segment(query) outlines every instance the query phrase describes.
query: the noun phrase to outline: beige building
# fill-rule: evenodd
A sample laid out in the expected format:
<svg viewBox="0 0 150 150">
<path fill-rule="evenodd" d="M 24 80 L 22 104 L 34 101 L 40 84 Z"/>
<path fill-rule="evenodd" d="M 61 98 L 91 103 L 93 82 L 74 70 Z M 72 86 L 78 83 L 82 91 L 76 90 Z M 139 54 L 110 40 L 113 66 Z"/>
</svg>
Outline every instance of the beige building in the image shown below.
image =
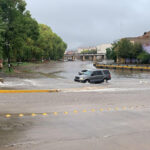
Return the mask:
<svg viewBox="0 0 150 150">
<path fill-rule="evenodd" d="M 112 48 L 112 44 L 100 44 L 102 45 L 98 45 L 97 48 L 97 52 L 98 54 L 103 53 L 107 54 L 106 53 L 106 49 L 108 48 Z"/>
<path fill-rule="evenodd" d="M 149 32 L 145 32 L 142 36 L 135 37 L 125 38 L 131 41 L 129 42 L 132 42 L 134 45 L 134 43 L 138 43 L 142 44 L 143 47 L 146 52 L 150 53 L 150 30 Z"/>
<path fill-rule="evenodd" d="M 148 44 L 149 46 L 150 42 L 150 30 L 149 32 L 145 32 L 142 36 L 134 37 L 130 37 L 124 38 L 129 40 L 133 43 L 141 43 L 143 45 L 147 45 Z"/>
<path fill-rule="evenodd" d="M 80 54 L 83 50 L 84 52 L 84 48 L 78 48 L 77 50 L 77 54 L 78 52 Z"/>
</svg>

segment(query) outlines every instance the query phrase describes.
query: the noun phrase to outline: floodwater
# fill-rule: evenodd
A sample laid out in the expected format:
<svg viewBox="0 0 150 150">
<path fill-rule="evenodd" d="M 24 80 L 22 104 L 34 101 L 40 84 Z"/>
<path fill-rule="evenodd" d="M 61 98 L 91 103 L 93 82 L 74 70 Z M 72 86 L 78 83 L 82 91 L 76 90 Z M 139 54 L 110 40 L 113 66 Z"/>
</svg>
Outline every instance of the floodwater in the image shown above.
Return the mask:
<svg viewBox="0 0 150 150">
<path fill-rule="evenodd" d="M 23 68 L 24 72 L 16 75 L 4 77 L 4 83 L 0 83 L 0 89 L 52 89 L 56 88 L 61 89 L 70 89 L 70 92 L 46 93 L 32 93 L 10 94 L 0 94 L 0 150 L 39 150 L 44 149 L 61 150 L 59 149 L 66 150 L 84 149 L 91 150 L 91 149 L 98 150 L 100 146 L 103 149 L 120 149 L 124 150 L 128 148 L 139 150 L 143 149 L 147 150 L 149 148 L 150 128 L 150 117 L 149 119 L 150 107 L 149 95 L 150 87 L 150 72 L 133 71 L 111 70 L 112 80 L 107 83 L 96 84 L 82 83 L 74 82 L 74 76 L 83 69 L 87 69 L 94 68 L 92 62 L 84 61 L 86 62 L 76 61 L 72 62 L 54 62 L 43 64 L 30 65 Z M 83 93 L 71 91 L 75 89 L 88 88 L 86 87 L 91 87 L 91 89 L 101 89 L 101 91 L 95 92 L 89 92 Z M 10 114 L 13 116 L 9 118 L 4 117 L 5 114 Z M 101 108 L 104 108 L 104 112 L 97 111 Z M 47 113 L 46 117 L 38 114 Z M 31 116 L 32 113 L 36 113 L 38 116 Z M 19 117 L 18 114 L 24 114 L 24 117 Z M 58 112 L 58 115 L 53 115 L 53 112 Z M 73 113 L 74 109 L 78 111 L 78 113 Z M 113 111 L 116 107 L 118 111 Z M 87 113 L 83 112 L 83 110 L 87 110 Z M 132 110 L 128 109 L 130 108 L 135 108 Z M 68 112 L 68 114 L 64 114 L 64 112 Z M 110 108 L 114 109 L 111 111 Z"/>
<path fill-rule="evenodd" d="M 94 68 L 94 67 L 91 61 L 84 61 L 86 62 L 80 61 L 72 61 L 74 62 L 68 61 L 70 62 L 55 62 L 43 64 L 37 64 L 34 66 L 28 68 L 28 65 L 25 69 L 29 71 L 25 71 L 23 75 L 20 75 L 9 77 L 10 76 L 4 77 L 4 83 L 0 83 L 0 89 L 54 89 L 75 88 L 79 87 L 96 86 L 101 86 L 120 87 L 128 85 L 133 87 L 143 83 L 148 84 L 150 83 L 150 72 L 135 71 L 119 70 L 110 70 L 112 76 L 112 80 L 107 84 L 106 83 L 98 84 L 92 84 L 86 83 L 86 84 L 74 82 L 74 78 L 77 73 L 83 69 L 90 69 Z"/>
</svg>

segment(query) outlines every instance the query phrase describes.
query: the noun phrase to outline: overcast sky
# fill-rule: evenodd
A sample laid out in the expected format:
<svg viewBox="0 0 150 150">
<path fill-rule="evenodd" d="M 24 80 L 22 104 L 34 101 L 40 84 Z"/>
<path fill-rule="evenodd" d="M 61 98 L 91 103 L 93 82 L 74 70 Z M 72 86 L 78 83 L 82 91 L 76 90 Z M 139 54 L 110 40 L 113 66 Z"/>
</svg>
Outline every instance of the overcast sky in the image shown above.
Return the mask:
<svg viewBox="0 0 150 150">
<path fill-rule="evenodd" d="M 68 49 L 75 49 L 79 47 L 93 46 L 98 45 L 104 43 L 111 43 L 116 40 L 122 37 L 132 37 L 142 35 L 146 31 L 150 31 L 150 0 L 26 0 L 27 4 L 27 8 L 31 13 L 33 17 L 40 23 L 46 24 L 51 27 L 54 32 L 61 36 L 64 41 L 68 44 Z"/>
</svg>

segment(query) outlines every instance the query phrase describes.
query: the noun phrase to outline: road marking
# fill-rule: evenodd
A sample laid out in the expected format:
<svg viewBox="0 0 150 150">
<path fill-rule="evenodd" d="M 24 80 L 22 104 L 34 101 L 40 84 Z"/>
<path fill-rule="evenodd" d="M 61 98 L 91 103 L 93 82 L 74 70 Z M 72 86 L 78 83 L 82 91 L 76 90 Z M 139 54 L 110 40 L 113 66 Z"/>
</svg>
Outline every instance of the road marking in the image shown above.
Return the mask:
<svg viewBox="0 0 150 150">
<path fill-rule="evenodd" d="M 124 107 L 121 109 L 125 110 L 128 108 Z"/>
<path fill-rule="evenodd" d="M 117 111 L 120 109 L 117 107 L 114 109 Z"/>
<path fill-rule="evenodd" d="M 102 108 L 99 110 L 102 112 L 105 110 Z"/>
<path fill-rule="evenodd" d="M 44 116 L 45 116 L 49 115 L 46 113 L 41 114 Z"/>
<path fill-rule="evenodd" d="M 78 111 L 76 110 L 74 110 L 74 113 L 78 113 Z"/>
<path fill-rule="evenodd" d="M 64 112 L 65 115 L 69 114 L 67 113 L 69 112 Z"/>
<path fill-rule="evenodd" d="M 53 92 L 60 92 L 60 90 L 58 89 L 52 89 L 48 90 L 0 90 L 0 93 L 45 93 L 50 92 L 48 93 Z"/>
<path fill-rule="evenodd" d="M 112 111 L 112 108 L 108 108 L 108 111 Z"/>
<path fill-rule="evenodd" d="M 12 116 L 10 114 L 6 114 L 5 116 L 6 118 L 10 118 Z"/>
<path fill-rule="evenodd" d="M 33 117 L 37 115 L 34 113 L 31 114 Z"/>
<path fill-rule="evenodd" d="M 141 106 L 135 105 L 137 106 L 129 106 L 125 107 L 127 106 L 120 107 L 110 108 L 112 107 L 106 108 L 100 108 L 99 111 L 102 112 L 107 112 L 114 111 L 114 110 L 118 112 L 120 111 L 131 110 L 141 110 L 139 109 L 143 107 L 140 105 Z M 44 113 L 34 113 L 26 115 L 22 113 L 18 114 L 13 114 L 9 113 L 3 116 L 4 115 L 0 115 L 1 118 L 2 116 L 6 118 L 16 117 L 19 116 L 17 117 L 30 116 L 34 117 L 37 116 L 49 116 L 47 115 L 51 113 L 46 113 L 46 112 Z M 67 111 L 65 111 L 61 113 L 59 113 L 59 114 L 63 114 L 67 115 L 72 112 L 76 114 L 78 114 L 79 111 L 75 110 L 69 112 Z M 89 111 L 90 112 L 96 112 L 97 109 L 93 109 L 95 108 L 91 109 L 91 111 Z M 57 115 L 58 115 L 58 112 L 52 112 L 52 114 L 56 116 Z M 85 109 L 81 111 L 84 113 L 88 112 L 88 111 L 87 110 Z"/>
<path fill-rule="evenodd" d="M 87 112 L 87 110 L 83 110 L 83 112 Z"/>
<path fill-rule="evenodd" d="M 23 117 L 25 115 L 23 114 L 19 114 L 19 117 Z"/>
<path fill-rule="evenodd" d="M 58 115 L 58 112 L 55 112 L 52 114 L 57 115 Z"/>
<path fill-rule="evenodd" d="M 94 112 L 97 110 L 93 109 L 90 111 Z"/>
</svg>

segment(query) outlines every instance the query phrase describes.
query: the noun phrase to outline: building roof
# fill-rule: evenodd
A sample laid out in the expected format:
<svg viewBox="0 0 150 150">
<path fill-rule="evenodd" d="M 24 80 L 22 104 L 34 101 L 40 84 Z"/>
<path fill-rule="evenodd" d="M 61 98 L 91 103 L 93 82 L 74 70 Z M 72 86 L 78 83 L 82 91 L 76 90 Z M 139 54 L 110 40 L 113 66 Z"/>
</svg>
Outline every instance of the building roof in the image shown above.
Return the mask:
<svg viewBox="0 0 150 150">
<path fill-rule="evenodd" d="M 127 39 L 131 41 L 134 41 L 136 43 L 141 43 L 143 45 L 150 45 L 150 31 L 148 32 L 143 32 L 145 33 L 141 36 L 135 37 L 129 37 L 125 39 Z"/>
</svg>

